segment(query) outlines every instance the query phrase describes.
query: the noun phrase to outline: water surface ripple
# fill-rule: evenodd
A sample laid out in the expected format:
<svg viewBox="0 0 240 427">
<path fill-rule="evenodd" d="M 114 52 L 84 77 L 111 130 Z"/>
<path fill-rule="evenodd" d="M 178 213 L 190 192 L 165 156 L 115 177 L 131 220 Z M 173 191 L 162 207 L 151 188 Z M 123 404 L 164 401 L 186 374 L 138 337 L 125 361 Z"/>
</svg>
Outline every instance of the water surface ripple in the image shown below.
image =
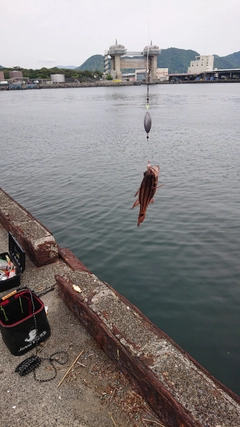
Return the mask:
<svg viewBox="0 0 240 427">
<path fill-rule="evenodd" d="M 160 328 L 170 336 L 222 382 L 240 395 L 240 318 L 239 314 L 240 298 L 240 214 L 240 145 L 239 140 L 240 84 L 160 85 L 150 87 L 150 110 L 153 124 L 148 143 L 143 126 L 145 111 L 146 87 L 94 88 L 0 92 L 1 187 L 19 202 L 51 230 L 60 246 L 70 248 L 82 262 L 101 279 L 105 280 L 137 306 Z M 154 204 L 149 207 L 145 221 L 137 228 L 138 207 L 131 211 L 135 193 L 140 184 L 148 159 L 161 167 L 159 181 L 165 185 L 157 191 Z"/>
</svg>

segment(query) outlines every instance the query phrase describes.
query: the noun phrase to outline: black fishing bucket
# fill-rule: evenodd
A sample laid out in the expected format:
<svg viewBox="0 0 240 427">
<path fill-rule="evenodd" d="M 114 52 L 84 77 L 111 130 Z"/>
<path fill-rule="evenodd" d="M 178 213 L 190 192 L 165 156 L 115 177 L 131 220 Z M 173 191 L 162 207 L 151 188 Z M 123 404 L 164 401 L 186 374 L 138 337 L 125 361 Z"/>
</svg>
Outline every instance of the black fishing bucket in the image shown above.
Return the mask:
<svg viewBox="0 0 240 427">
<path fill-rule="evenodd" d="M 30 289 L 19 289 L 4 297 L 0 301 L 0 328 L 3 340 L 12 354 L 16 356 L 26 353 L 38 344 L 50 336 L 50 327 L 48 322 L 44 305 L 40 298 Z"/>
</svg>

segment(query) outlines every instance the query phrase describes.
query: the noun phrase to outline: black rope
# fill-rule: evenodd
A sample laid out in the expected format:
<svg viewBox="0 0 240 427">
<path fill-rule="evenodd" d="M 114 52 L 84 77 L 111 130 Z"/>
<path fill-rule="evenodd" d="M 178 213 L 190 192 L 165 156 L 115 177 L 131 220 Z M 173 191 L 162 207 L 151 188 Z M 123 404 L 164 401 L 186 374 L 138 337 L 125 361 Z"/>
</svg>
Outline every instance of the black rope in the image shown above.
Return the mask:
<svg viewBox="0 0 240 427">
<path fill-rule="evenodd" d="M 65 351 L 57 351 L 48 357 L 44 358 L 45 357 L 40 357 L 36 355 L 31 356 L 23 361 L 16 367 L 15 372 L 19 373 L 20 376 L 25 376 L 30 373 L 33 372 L 34 378 L 36 381 L 41 382 L 47 382 L 53 380 L 57 375 L 57 369 L 54 363 L 59 363 L 57 364 L 63 365 L 67 363 L 68 361 L 68 353 Z M 54 370 L 54 374 L 50 378 L 42 379 L 37 377 L 36 374 L 36 369 L 40 366 L 43 361 L 49 361 L 49 363 L 53 369 Z"/>
<path fill-rule="evenodd" d="M 34 370 L 39 366 L 41 362 L 41 358 L 40 358 L 36 356 L 30 356 L 30 357 L 21 362 L 17 367 L 16 366 L 15 372 L 19 373 L 20 376 L 25 376 Z"/>
</svg>

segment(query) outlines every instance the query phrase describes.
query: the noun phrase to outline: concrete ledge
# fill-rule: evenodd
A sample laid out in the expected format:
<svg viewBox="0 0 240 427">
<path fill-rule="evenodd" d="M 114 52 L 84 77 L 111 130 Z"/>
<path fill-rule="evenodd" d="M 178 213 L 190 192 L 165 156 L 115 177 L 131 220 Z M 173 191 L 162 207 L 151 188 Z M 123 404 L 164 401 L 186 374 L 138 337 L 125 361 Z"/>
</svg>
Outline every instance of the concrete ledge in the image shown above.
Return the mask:
<svg viewBox="0 0 240 427">
<path fill-rule="evenodd" d="M 58 257 L 58 247 L 52 234 L 27 211 L 19 204 L 0 188 L 0 221 L 4 228 L 12 233 L 30 258 L 34 263 L 38 267 L 55 262 Z"/>
<path fill-rule="evenodd" d="M 59 246 L 59 255 L 72 270 L 75 270 L 82 271 L 90 273 L 90 269 L 89 271 L 86 266 L 68 249 L 66 248 L 60 248 Z"/>
<path fill-rule="evenodd" d="M 240 413 L 240 398 L 219 382 L 207 371 L 165 334 L 155 326 L 135 307 L 106 283 L 99 280 L 95 275 L 82 271 L 82 263 L 77 269 L 67 276 L 55 276 L 59 289 L 60 296 L 69 308 L 95 339 L 107 355 L 113 360 L 156 413 L 161 420 L 169 427 L 239 427 Z M 73 284 L 80 286 L 81 293 L 74 292 Z"/>
</svg>

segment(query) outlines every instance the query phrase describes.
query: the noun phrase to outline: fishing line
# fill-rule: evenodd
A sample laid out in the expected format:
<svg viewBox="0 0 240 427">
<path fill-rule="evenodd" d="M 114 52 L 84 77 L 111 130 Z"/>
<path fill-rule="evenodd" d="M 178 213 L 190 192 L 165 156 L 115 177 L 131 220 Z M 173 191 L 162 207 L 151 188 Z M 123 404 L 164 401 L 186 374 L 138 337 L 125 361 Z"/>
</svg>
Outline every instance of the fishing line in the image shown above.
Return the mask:
<svg viewBox="0 0 240 427">
<path fill-rule="evenodd" d="M 149 110 L 149 103 L 150 97 L 149 93 L 150 77 L 149 58 L 149 46 L 148 44 L 147 51 L 146 72 L 146 85 L 147 89 L 146 98 L 146 107 L 147 111 L 144 118 L 144 127 L 147 134 L 147 141 L 149 138 L 149 133 L 151 129 L 152 122 L 150 114 L 148 110 Z"/>
<path fill-rule="evenodd" d="M 150 96 L 149 92 L 150 80 L 150 60 L 149 55 L 150 45 L 149 41 L 150 25 L 150 14 L 149 12 L 150 8 L 149 4 L 149 0 L 148 1 L 148 42 L 146 50 L 147 48 L 146 55 L 146 110 L 147 110 L 144 117 L 144 127 L 145 131 L 147 134 L 146 138 L 148 142 L 149 137 L 149 133 L 151 129 L 152 124 L 152 120 L 149 111 L 148 112 L 150 105 L 149 106 L 150 100 Z M 148 159 L 148 168 L 150 165 L 150 163 Z"/>
<path fill-rule="evenodd" d="M 135 195 L 135 197 L 138 196 L 133 205 L 132 209 L 139 205 L 139 213 L 138 217 L 137 226 L 139 226 L 144 220 L 146 216 L 146 212 L 149 204 L 154 202 L 154 196 L 157 189 L 163 185 L 158 186 L 158 179 L 160 168 L 158 165 L 152 166 L 148 159 L 147 170 L 144 172 L 142 181 L 138 190 Z M 149 39 L 148 41 L 148 45 L 144 48 L 143 55 L 146 59 L 146 80 L 145 78 L 146 86 L 146 107 L 147 111 L 144 118 L 144 127 L 147 134 L 147 141 L 148 141 L 152 123 L 151 117 L 149 111 L 150 95 L 149 90 L 151 79 L 154 81 L 156 77 L 155 74 L 156 60 L 155 55 L 157 55 L 159 50 L 156 46 L 152 46 L 152 41 L 149 45 Z M 148 16 L 149 14 L 149 1 L 148 3 Z M 148 34 L 149 32 L 149 21 L 148 23 Z M 151 70 L 153 66 L 154 70 Z"/>
<path fill-rule="evenodd" d="M 148 1 L 148 43 L 147 47 L 146 69 L 146 86 L 147 90 L 146 97 L 146 109 L 147 111 L 144 118 L 144 127 L 147 134 L 146 140 L 147 139 L 148 141 L 149 137 L 149 133 L 151 129 L 152 122 L 150 114 L 148 110 L 149 110 L 149 94 L 150 78 L 150 74 L 149 55 L 149 31 L 150 27 L 149 8 L 149 0 Z"/>
</svg>

